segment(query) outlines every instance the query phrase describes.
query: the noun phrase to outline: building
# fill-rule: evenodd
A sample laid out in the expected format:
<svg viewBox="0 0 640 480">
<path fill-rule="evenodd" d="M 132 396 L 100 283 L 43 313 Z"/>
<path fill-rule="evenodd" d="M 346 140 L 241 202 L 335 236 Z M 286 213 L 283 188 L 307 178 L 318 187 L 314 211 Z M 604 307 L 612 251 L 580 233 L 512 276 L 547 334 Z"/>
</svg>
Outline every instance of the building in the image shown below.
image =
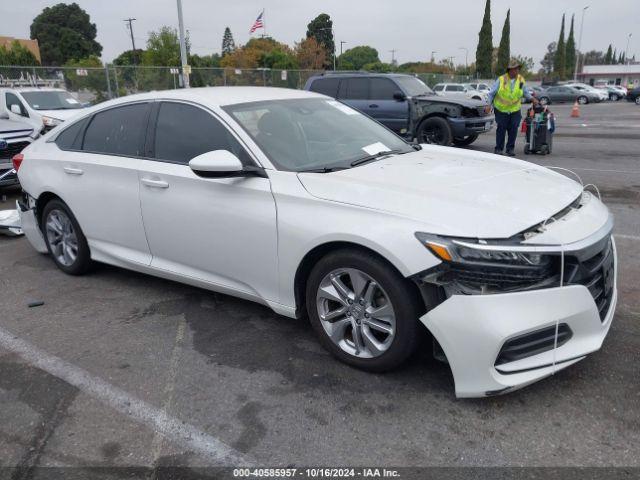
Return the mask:
<svg viewBox="0 0 640 480">
<path fill-rule="evenodd" d="M 6 48 L 7 50 L 11 50 L 13 42 L 17 41 L 24 47 L 30 51 L 35 57 L 41 64 L 41 58 L 39 46 L 37 39 L 32 40 L 30 39 L 20 39 L 12 37 L 4 36 L 0 36 L 0 45 Z"/>
<path fill-rule="evenodd" d="M 640 86 L 640 63 L 623 65 L 622 64 L 606 65 L 585 65 L 577 77 L 584 82 L 592 85 L 607 84 L 621 85 L 626 87 L 631 84 L 635 87 Z"/>
</svg>

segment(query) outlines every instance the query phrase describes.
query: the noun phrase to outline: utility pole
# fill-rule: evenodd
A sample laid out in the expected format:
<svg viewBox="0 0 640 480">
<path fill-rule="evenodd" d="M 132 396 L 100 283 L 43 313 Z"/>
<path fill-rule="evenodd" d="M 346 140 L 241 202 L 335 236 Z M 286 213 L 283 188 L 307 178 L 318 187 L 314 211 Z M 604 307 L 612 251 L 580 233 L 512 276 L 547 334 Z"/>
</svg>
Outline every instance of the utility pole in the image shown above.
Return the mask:
<svg viewBox="0 0 640 480">
<path fill-rule="evenodd" d="M 576 62 L 574 70 L 574 81 L 578 80 L 577 79 L 579 61 L 581 54 L 581 45 L 583 29 L 584 19 L 585 13 L 588 8 L 589 8 L 589 4 L 583 8 L 582 13 L 580 31 L 578 45 L 578 52 L 576 56 Z"/>
<path fill-rule="evenodd" d="M 187 58 L 186 43 L 184 31 L 183 17 L 182 8 L 182 4 L 181 0 L 177 0 L 179 28 L 180 49 L 182 70 L 182 75 L 184 88 L 189 88 L 189 68 Z"/>
<path fill-rule="evenodd" d="M 433 63 L 435 63 L 435 53 L 437 53 L 437 51 L 432 51 L 431 54 L 431 58 L 430 62 Z"/>
<path fill-rule="evenodd" d="M 343 45 L 347 43 L 346 41 L 340 41 L 340 57 L 342 56 L 343 52 Z M 338 66 L 341 68 L 341 59 L 340 62 Z"/>
<path fill-rule="evenodd" d="M 392 55 L 391 64 L 395 66 L 395 54 L 397 50 L 395 49 L 393 49 L 389 51 Z"/>
<path fill-rule="evenodd" d="M 630 63 L 628 57 L 628 52 L 630 40 L 632 36 L 632 33 L 629 33 L 627 41 L 627 43 L 625 51 L 625 61 L 627 65 Z"/>
<path fill-rule="evenodd" d="M 136 20 L 136 18 L 130 18 L 122 20 L 127 23 L 127 27 L 130 31 L 131 40 L 132 44 L 132 50 L 133 54 L 132 56 L 134 64 L 134 65 L 137 64 L 137 57 L 133 31 L 132 22 Z"/>
<path fill-rule="evenodd" d="M 459 49 L 461 49 L 465 51 L 465 70 L 468 70 L 468 48 L 464 47 L 459 47 Z"/>
</svg>

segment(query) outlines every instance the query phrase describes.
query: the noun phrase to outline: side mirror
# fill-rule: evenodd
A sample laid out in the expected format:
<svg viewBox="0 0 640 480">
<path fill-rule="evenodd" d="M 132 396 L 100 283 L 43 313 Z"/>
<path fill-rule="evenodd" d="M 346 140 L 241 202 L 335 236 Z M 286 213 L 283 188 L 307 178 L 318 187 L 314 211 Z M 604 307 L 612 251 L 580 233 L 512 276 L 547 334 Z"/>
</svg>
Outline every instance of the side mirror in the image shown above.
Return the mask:
<svg viewBox="0 0 640 480">
<path fill-rule="evenodd" d="M 204 153 L 192 159 L 189 163 L 189 167 L 198 175 L 203 177 L 216 178 L 254 176 L 259 176 L 266 177 L 264 170 L 258 167 L 250 166 L 244 167 L 236 155 L 226 150 L 217 150 Z"/>
<path fill-rule="evenodd" d="M 19 105 L 15 104 L 12 104 L 10 107 L 11 112 L 18 115 L 22 115 L 22 111 Z"/>
<path fill-rule="evenodd" d="M 400 91 L 396 91 L 393 95 L 394 100 L 398 101 L 402 101 L 406 100 L 406 96 L 404 93 Z"/>
</svg>

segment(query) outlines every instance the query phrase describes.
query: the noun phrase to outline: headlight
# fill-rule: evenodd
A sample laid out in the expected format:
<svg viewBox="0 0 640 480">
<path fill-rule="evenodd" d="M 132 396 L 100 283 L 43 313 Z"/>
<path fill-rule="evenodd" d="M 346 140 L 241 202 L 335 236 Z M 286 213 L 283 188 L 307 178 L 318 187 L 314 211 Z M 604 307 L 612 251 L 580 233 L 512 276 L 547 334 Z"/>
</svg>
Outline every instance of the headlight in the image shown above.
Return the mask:
<svg viewBox="0 0 640 480">
<path fill-rule="evenodd" d="M 559 273 L 559 255 L 522 251 L 516 248 L 511 249 L 507 246 L 491 245 L 466 240 L 436 236 L 424 233 L 415 233 L 418 240 L 443 262 L 425 274 L 424 281 L 445 287 L 448 294 L 461 293 L 465 294 L 492 293 L 528 289 L 554 280 Z"/>
<path fill-rule="evenodd" d="M 62 121 L 58 119 L 46 116 L 42 116 L 42 121 L 45 127 L 54 127 L 60 124 Z"/>
</svg>

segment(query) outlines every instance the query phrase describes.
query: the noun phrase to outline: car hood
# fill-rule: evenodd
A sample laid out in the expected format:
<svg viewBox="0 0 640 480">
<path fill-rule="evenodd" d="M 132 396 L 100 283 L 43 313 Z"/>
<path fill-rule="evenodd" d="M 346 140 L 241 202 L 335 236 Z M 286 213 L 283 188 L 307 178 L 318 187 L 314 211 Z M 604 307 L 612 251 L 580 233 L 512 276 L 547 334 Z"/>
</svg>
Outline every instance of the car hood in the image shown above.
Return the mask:
<svg viewBox="0 0 640 480">
<path fill-rule="evenodd" d="M 445 147 L 426 145 L 422 150 L 381 160 L 350 169 L 325 174 L 313 173 L 299 173 L 298 177 L 306 190 L 313 196 L 326 200 L 364 207 L 412 219 L 424 223 L 424 231 L 436 234 L 487 239 L 508 238 L 541 222 L 565 208 L 581 194 L 582 186 L 557 172 L 527 162 L 494 155 Z"/>
<path fill-rule="evenodd" d="M 418 96 L 412 97 L 413 100 L 418 102 L 425 103 L 446 103 L 460 105 L 465 107 L 474 108 L 485 106 L 487 102 L 480 100 L 476 100 L 463 97 L 465 96 L 456 97 L 440 95 L 435 94 L 431 95 Z"/>
<path fill-rule="evenodd" d="M 6 119 L 0 119 L 0 135 L 4 138 L 12 137 L 20 135 L 29 135 L 33 131 L 33 127 L 29 124 Z"/>
<path fill-rule="evenodd" d="M 41 115 L 65 121 L 81 113 L 85 109 L 64 109 L 60 110 L 40 110 L 36 111 Z"/>
</svg>

